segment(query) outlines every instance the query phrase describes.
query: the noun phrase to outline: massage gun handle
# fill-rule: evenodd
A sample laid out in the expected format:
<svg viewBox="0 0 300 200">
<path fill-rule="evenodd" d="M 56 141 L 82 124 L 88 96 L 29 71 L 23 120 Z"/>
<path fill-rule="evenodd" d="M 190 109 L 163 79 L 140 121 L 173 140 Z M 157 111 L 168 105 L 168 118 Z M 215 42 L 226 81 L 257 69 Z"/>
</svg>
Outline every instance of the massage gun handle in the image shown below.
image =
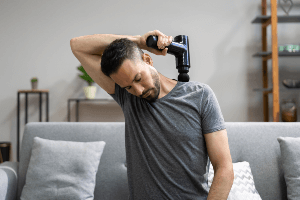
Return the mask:
<svg viewBox="0 0 300 200">
<path fill-rule="evenodd" d="M 146 43 L 148 47 L 150 47 L 160 51 L 164 50 L 163 49 L 159 49 L 157 45 L 158 40 L 158 36 L 157 36 L 152 35 L 148 36 Z"/>
<path fill-rule="evenodd" d="M 186 52 L 186 46 L 182 43 L 182 39 L 183 39 L 181 35 L 177 36 L 176 36 L 170 44 L 171 45 L 164 47 L 169 49 L 168 50 L 167 53 L 170 54 L 174 55 L 175 57 L 182 56 L 183 53 Z M 158 40 L 158 36 L 151 35 L 147 37 L 146 44 L 149 47 L 153 48 L 160 51 L 163 51 L 163 49 L 159 49 L 157 45 Z"/>
</svg>

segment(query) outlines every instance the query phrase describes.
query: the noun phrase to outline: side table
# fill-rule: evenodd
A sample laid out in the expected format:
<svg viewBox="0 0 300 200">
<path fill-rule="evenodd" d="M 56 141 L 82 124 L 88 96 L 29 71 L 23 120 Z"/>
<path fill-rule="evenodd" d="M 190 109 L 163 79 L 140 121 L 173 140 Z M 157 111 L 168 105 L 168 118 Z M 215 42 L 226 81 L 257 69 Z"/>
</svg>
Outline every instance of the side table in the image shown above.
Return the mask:
<svg viewBox="0 0 300 200">
<path fill-rule="evenodd" d="M 20 95 L 21 93 L 25 93 L 25 124 L 29 123 L 28 122 L 28 94 L 31 93 L 35 94 L 39 94 L 40 98 L 39 99 L 39 108 L 40 114 L 39 112 L 40 122 L 42 122 L 42 94 L 45 93 L 46 95 L 46 121 L 49 122 L 49 90 L 33 89 L 31 90 L 18 90 L 18 96 L 17 100 L 18 104 L 17 115 L 17 153 L 17 160 L 19 163 L 19 152 L 20 134 L 20 112 Z"/>
<path fill-rule="evenodd" d="M 76 122 L 80 121 L 79 120 L 79 103 L 82 101 L 101 101 L 116 102 L 114 99 L 86 99 L 88 98 L 82 99 L 78 99 L 74 98 L 76 99 L 68 99 L 68 122 L 70 122 L 70 105 L 71 101 L 76 101 Z"/>
<path fill-rule="evenodd" d="M 8 146 L 8 152 L 9 158 L 8 156 L 8 161 L 11 161 L 11 143 L 9 142 L 0 142 L 0 159 L 0 163 L 3 163 L 4 161 L 4 157 L 5 153 L 4 155 L 5 151 L 3 150 L 1 150 L 1 148 L 7 148 Z"/>
</svg>

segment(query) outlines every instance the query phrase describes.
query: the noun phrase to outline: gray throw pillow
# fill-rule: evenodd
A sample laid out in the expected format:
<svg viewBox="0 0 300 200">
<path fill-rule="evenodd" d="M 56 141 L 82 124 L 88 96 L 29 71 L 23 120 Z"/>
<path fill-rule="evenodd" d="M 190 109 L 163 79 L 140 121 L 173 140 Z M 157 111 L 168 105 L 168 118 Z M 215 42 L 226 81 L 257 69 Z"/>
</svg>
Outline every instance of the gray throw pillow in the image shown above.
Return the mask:
<svg viewBox="0 0 300 200">
<path fill-rule="evenodd" d="M 277 139 L 280 145 L 281 155 L 281 161 L 284 174 L 285 181 L 287 186 L 287 196 L 289 200 L 299 200 L 300 198 L 300 137 L 297 138 L 293 137 L 278 137 Z"/>
<path fill-rule="evenodd" d="M 33 141 L 32 151 L 26 176 L 26 181 L 21 194 L 21 200 L 48 200 L 52 199 L 59 200 L 94 200 L 94 191 L 96 183 L 96 175 L 102 154 L 106 143 L 104 141 L 86 142 L 62 141 L 58 141 L 34 137 L 34 143 Z"/>
</svg>

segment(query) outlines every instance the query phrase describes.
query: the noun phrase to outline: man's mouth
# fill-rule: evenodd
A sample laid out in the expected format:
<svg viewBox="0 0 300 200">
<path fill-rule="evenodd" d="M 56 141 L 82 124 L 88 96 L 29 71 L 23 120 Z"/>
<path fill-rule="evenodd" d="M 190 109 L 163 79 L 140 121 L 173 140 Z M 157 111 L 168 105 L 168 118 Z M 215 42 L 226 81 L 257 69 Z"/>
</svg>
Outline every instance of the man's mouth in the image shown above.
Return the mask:
<svg viewBox="0 0 300 200">
<path fill-rule="evenodd" d="M 150 89 L 144 96 L 143 94 L 143 98 L 145 98 L 149 96 L 151 91 Z"/>
</svg>

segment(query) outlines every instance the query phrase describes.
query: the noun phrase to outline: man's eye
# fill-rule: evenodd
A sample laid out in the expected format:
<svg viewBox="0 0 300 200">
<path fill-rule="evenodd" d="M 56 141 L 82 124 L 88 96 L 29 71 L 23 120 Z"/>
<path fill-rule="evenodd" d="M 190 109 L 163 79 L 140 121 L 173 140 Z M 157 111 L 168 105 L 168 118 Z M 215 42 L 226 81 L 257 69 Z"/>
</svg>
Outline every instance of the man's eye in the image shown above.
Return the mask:
<svg viewBox="0 0 300 200">
<path fill-rule="evenodd" d="M 124 89 L 130 89 L 132 87 L 130 86 L 126 88 Z M 137 80 L 135 81 L 140 81 L 142 79 L 140 78 L 141 79 Z"/>
</svg>

